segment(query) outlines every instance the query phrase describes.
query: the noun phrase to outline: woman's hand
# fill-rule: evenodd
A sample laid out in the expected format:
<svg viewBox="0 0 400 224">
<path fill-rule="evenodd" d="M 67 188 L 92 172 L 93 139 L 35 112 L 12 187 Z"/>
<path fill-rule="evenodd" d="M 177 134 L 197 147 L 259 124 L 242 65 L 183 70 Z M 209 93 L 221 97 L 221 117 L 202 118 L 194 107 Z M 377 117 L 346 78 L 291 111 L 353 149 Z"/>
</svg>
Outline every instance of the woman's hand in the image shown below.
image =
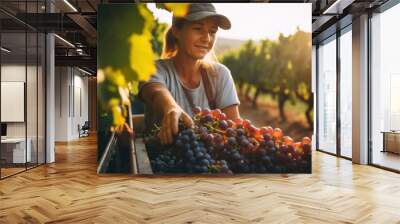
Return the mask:
<svg viewBox="0 0 400 224">
<path fill-rule="evenodd" d="M 159 137 L 162 144 L 169 144 L 173 143 L 174 137 L 178 132 L 179 130 L 178 126 L 179 120 L 180 118 L 184 123 L 187 127 L 191 127 L 195 124 L 194 123 L 190 116 L 181 109 L 177 104 L 166 109 L 164 113 L 163 118 L 162 124 L 158 137 Z"/>
<path fill-rule="evenodd" d="M 186 126 L 193 126 L 193 122 L 189 115 L 184 112 L 171 95 L 168 89 L 164 85 L 157 83 L 151 83 L 143 87 L 141 94 L 141 96 L 139 95 L 146 103 L 153 110 L 157 113 L 163 114 L 163 118 L 160 131 L 158 135 L 160 139 L 162 144 L 171 144 L 173 141 L 173 135 L 178 134 L 178 125 L 179 119 L 183 119 L 182 120 Z"/>
</svg>

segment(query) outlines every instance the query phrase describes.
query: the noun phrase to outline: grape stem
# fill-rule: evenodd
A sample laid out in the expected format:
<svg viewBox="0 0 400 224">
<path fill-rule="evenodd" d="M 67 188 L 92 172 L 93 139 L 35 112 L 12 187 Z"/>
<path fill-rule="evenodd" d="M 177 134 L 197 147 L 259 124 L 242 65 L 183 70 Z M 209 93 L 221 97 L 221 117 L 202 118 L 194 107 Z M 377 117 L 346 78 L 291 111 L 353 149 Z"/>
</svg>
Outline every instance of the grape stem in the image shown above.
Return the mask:
<svg viewBox="0 0 400 224">
<path fill-rule="evenodd" d="M 213 131 L 214 131 L 220 134 L 224 134 L 224 131 L 221 130 L 216 128 L 209 124 L 204 124 L 204 126 L 205 126 Z"/>
</svg>

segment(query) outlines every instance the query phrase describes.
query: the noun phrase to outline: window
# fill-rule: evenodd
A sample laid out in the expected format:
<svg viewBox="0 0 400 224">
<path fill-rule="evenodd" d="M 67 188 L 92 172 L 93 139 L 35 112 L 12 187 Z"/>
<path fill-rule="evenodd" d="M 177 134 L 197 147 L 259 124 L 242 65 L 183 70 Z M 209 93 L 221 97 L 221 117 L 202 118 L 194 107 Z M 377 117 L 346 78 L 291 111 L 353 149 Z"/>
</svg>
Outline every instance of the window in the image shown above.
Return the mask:
<svg viewBox="0 0 400 224">
<path fill-rule="evenodd" d="M 318 52 L 318 96 L 318 149 L 321 150 L 332 153 L 336 153 L 336 135 L 336 66 L 336 36 L 334 35 L 325 42 L 319 45 Z"/>
<path fill-rule="evenodd" d="M 1 123 L 4 128 L 2 135 L 2 140 L 0 146 L 0 178 L 4 178 L 11 175 L 18 173 L 45 163 L 45 60 L 46 56 L 45 49 L 45 34 L 23 23 L 10 15 L 0 12 L 0 17 L 9 23 L 1 23 L 0 36 L 1 55 L 0 60 L 0 72 L 1 91 L 2 97 L 13 95 L 15 100 L 14 102 L 8 102 L 2 101 L 0 108 L 1 114 L 6 115 L 1 118 Z M 36 1 L 32 2 L 18 2 L 18 13 L 36 13 L 42 10 L 41 5 L 45 5 L 43 1 Z M 10 2 L 6 3 L 1 2 L 0 5 L 5 7 L 15 5 Z M 11 105 L 18 109 L 11 111 Z"/>
<path fill-rule="evenodd" d="M 400 30 L 398 24 L 400 20 L 400 4 L 399 4 L 379 14 L 375 14 L 371 19 L 371 26 L 372 32 L 371 41 L 371 58 L 372 62 L 371 81 L 371 97 L 370 101 L 371 107 L 370 116 L 371 116 L 372 158 L 372 164 L 379 165 L 393 169 L 400 170 L 400 155 L 395 153 L 400 153 L 400 134 L 391 131 L 400 131 L 400 105 L 399 101 L 400 89 L 400 66 L 398 52 L 400 52 L 400 44 L 398 41 L 400 38 Z"/>
<path fill-rule="evenodd" d="M 340 154 L 345 157 L 352 158 L 352 37 L 351 26 L 348 26 L 342 33 L 340 37 Z"/>
</svg>

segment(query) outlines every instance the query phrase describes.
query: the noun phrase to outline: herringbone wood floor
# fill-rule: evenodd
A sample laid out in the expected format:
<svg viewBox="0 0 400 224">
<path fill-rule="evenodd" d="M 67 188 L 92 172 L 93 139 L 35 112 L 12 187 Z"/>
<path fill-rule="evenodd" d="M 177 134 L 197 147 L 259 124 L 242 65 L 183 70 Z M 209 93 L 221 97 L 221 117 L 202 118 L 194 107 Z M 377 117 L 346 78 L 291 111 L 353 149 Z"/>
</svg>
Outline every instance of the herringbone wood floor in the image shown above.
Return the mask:
<svg viewBox="0 0 400 224">
<path fill-rule="evenodd" d="M 67 144 L 56 144 L 56 163 L 40 167 L 7 179 L 0 181 L 0 223 L 173 223 L 214 223 L 218 224 L 233 223 L 374 223 L 400 223 L 400 175 L 368 166 L 353 165 L 351 162 L 318 152 L 313 153 L 313 175 L 249 175 L 230 177 L 136 177 L 122 175 L 113 175 L 97 176 L 96 171 L 96 140 L 92 137 Z"/>
</svg>

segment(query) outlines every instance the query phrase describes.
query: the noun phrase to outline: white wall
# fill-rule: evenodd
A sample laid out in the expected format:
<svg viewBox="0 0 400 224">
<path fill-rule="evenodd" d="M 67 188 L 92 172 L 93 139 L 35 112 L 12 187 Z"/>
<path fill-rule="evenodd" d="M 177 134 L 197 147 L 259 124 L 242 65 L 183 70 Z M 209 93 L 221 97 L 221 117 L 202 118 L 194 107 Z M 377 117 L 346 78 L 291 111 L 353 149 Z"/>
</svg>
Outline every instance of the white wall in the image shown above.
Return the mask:
<svg viewBox="0 0 400 224">
<path fill-rule="evenodd" d="M 83 76 L 84 74 L 77 69 L 72 67 L 56 67 L 56 75 L 55 108 L 55 123 L 56 127 L 55 138 L 56 141 L 70 141 L 79 137 L 78 128 L 78 124 L 83 125 L 88 119 L 88 78 Z"/>
<path fill-rule="evenodd" d="M 25 82 L 25 64 L 23 65 L 13 64 L 15 65 L 2 65 L 1 68 L 1 80 L 4 81 L 18 81 Z M 23 122 L 10 122 L 12 123 L 7 123 L 7 137 L 25 137 L 25 123 Z M 1 108 L 1 110 L 7 110 L 7 108 Z"/>
<path fill-rule="evenodd" d="M 26 83 L 26 105 L 22 109 L 24 114 L 26 110 L 26 121 L 22 122 L 7 122 L 7 138 L 25 138 L 25 134 L 29 140 L 30 139 L 32 155 L 32 161 L 35 162 L 38 157 L 40 163 L 44 163 L 44 122 L 45 124 L 43 111 L 44 107 L 44 96 L 42 67 L 30 66 L 25 67 L 25 64 L 15 64 L 3 64 L 1 67 L 1 81 L 22 82 Z M 2 111 L 10 110 L 10 108 L 1 108 Z M 28 80 L 25 80 L 26 76 Z M 7 97 L 6 95 L 1 97 Z M 40 155 L 37 157 L 37 153 Z M 6 111 L 9 112 L 13 111 Z"/>
<path fill-rule="evenodd" d="M 25 69 L 26 69 L 25 65 L 11 64 L 6 64 L 1 66 L 1 81 L 11 81 L 26 82 L 25 77 L 26 73 Z M 7 137 L 25 137 L 25 122 L 7 122 Z M 36 97 L 36 89 L 31 88 L 27 88 L 27 103 L 35 101 Z M 35 72 L 36 74 L 36 67 L 28 66 L 27 69 L 28 74 Z M 36 122 L 36 114 L 32 114 L 28 113 L 28 121 L 35 119 Z M 36 81 L 32 84 L 30 79 L 29 85 L 36 85 Z M 1 110 L 7 110 L 7 108 L 1 108 Z M 28 128 L 34 126 L 28 125 Z M 36 103 L 35 106 L 36 108 Z M 36 131 L 36 126 L 35 129 Z"/>
<path fill-rule="evenodd" d="M 68 102 L 69 98 L 68 93 L 69 84 L 68 67 L 56 67 L 55 70 L 55 141 L 64 141 L 68 140 L 68 115 L 69 117 L 68 110 Z"/>
<path fill-rule="evenodd" d="M 75 137 L 78 137 L 79 133 L 78 132 L 78 124 L 83 125 L 85 121 L 88 121 L 88 78 L 86 77 L 81 77 L 82 73 L 77 70 L 74 70 L 75 75 L 74 76 L 74 80 L 73 84 L 74 88 L 73 95 L 74 102 L 73 103 L 74 107 L 72 110 L 72 115 L 73 119 L 71 120 L 72 124 L 71 135 Z M 79 72 L 77 76 L 76 74 L 77 71 Z"/>
</svg>

